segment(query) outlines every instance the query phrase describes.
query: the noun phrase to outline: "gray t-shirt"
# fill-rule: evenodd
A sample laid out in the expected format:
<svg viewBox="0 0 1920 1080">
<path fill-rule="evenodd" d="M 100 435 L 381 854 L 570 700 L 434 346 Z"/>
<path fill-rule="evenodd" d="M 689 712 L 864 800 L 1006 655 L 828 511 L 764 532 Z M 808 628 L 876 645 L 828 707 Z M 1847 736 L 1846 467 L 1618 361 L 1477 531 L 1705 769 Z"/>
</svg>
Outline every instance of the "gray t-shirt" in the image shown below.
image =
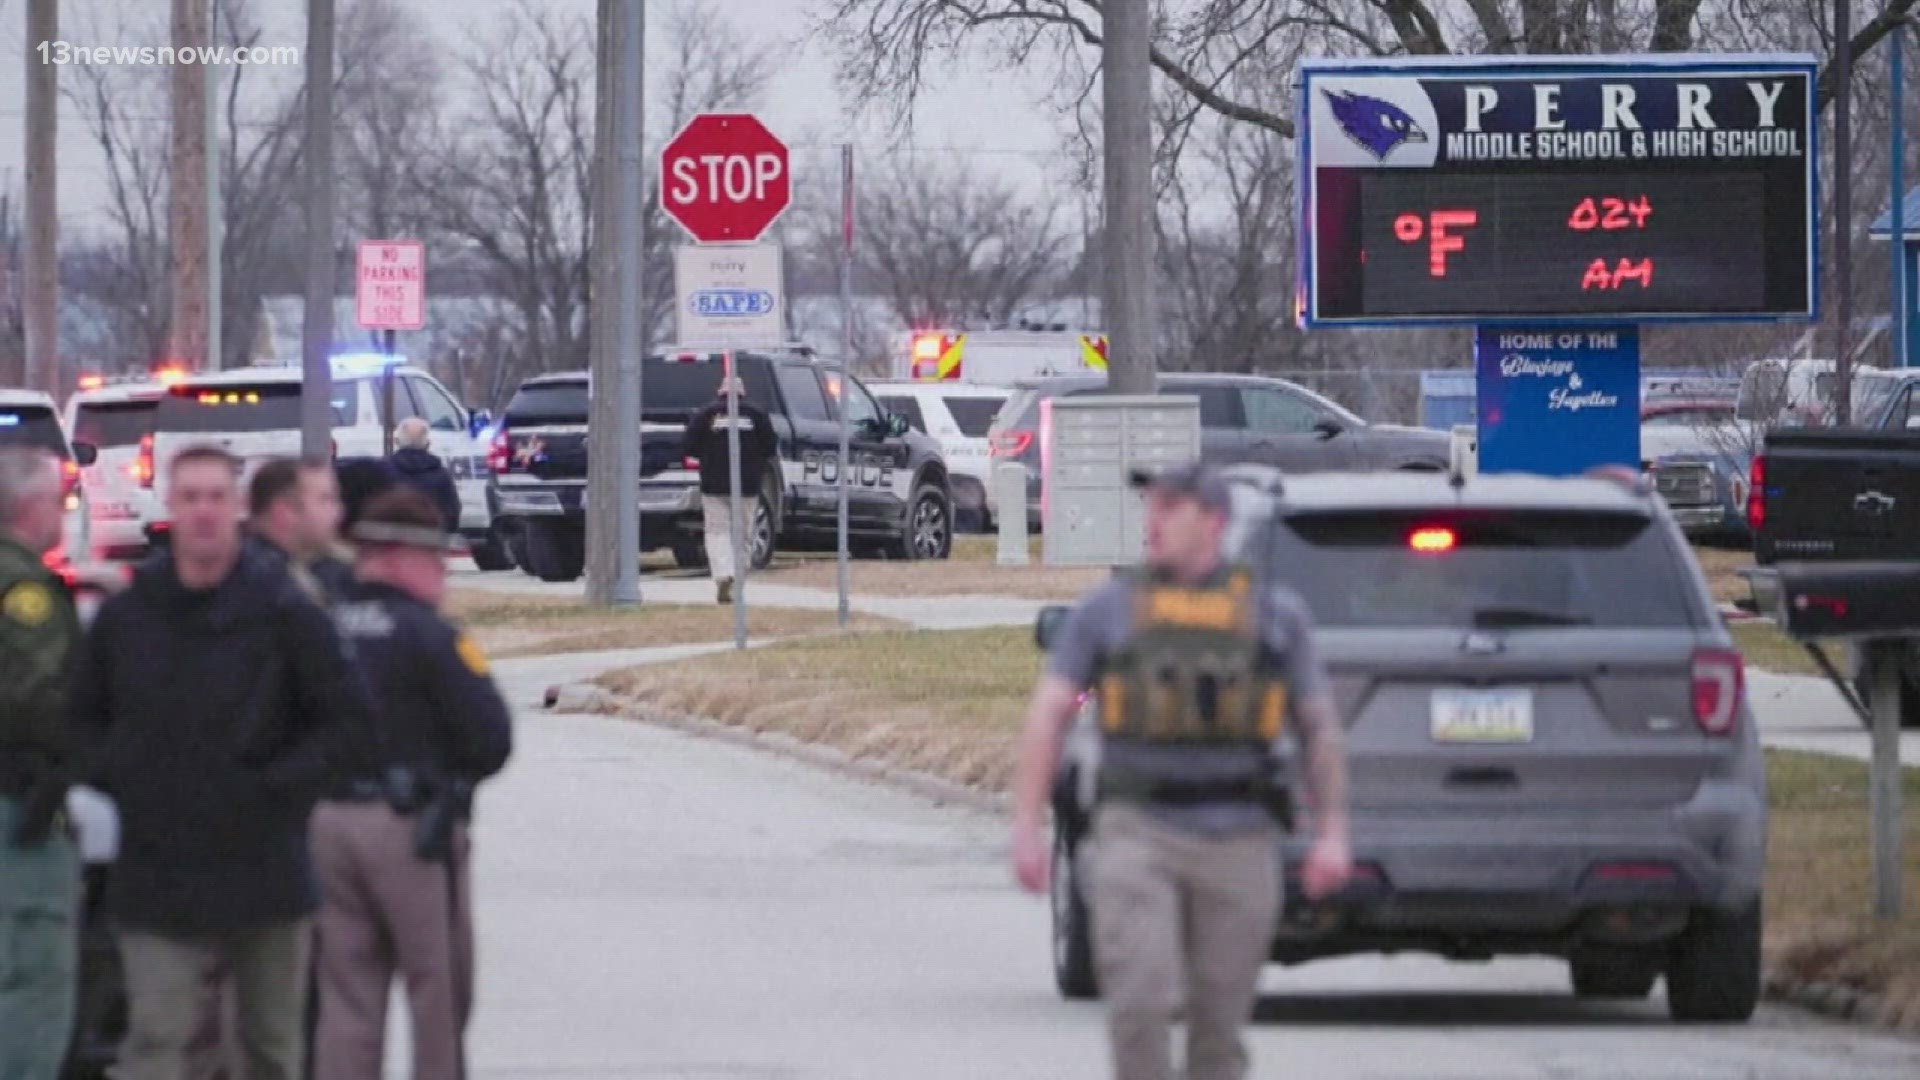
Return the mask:
<svg viewBox="0 0 1920 1080">
<path fill-rule="evenodd" d="M 1047 671 L 1082 690 L 1090 689 L 1103 658 L 1125 645 L 1132 629 L 1134 583 L 1118 576 L 1092 591 L 1077 605 L 1058 632 L 1047 661 Z M 1288 689 L 1289 731 L 1297 732 L 1304 742 L 1311 742 L 1315 734 L 1299 708 L 1301 701 L 1327 690 L 1328 678 L 1313 643 L 1311 616 L 1303 601 L 1291 589 L 1272 585 L 1261 593 L 1259 619 L 1263 643 L 1276 659 Z M 1150 812 L 1165 822 L 1208 834 L 1234 832 L 1271 823 L 1266 811 L 1250 805 L 1153 806 Z M 1168 750 L 1194 761 L 1204 770 L 1204 762 L 1191 750 Z M 1283 733 L 1274 753 L 1285 756 L 1287 735 Z"/>
</svg>

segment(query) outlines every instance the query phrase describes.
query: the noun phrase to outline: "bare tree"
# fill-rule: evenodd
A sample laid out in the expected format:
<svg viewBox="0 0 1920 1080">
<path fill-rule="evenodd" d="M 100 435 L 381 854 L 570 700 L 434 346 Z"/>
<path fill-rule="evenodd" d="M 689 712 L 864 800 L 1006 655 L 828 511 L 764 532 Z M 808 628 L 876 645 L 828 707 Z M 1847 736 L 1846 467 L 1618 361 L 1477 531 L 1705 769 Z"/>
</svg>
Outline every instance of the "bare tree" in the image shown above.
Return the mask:
<svg viewBox="0 0 1920 1080">
<path fill-rule="evenodd" d="M 354 231 L 369 238 L 422 237 L 431 229 L 432 208 L 424 193 L 411 182 L 418 177 L 418 159 L 439 115 L 443 73 L 440 58 L 416 45 L 430 35 L 417 17 L 391 0 L 359 0 L 345 11 L 340 30 L 341 83 L 337 98 L 340 121 L 337 140 L 344 183 L 344 219 Z"/>
</svg>

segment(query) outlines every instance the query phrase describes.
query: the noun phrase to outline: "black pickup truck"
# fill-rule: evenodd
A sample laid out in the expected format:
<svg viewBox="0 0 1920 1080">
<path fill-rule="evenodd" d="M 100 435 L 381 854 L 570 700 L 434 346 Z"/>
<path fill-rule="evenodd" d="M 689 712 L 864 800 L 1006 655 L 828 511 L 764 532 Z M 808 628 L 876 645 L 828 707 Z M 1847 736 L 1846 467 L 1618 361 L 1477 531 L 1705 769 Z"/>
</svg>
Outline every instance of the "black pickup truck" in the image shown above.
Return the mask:
<svg viewBox="0 0 1920 1080">
<path fill-rule="evenodd" d="M 1755 567 L 1747 574 L 1758 610 L 1769 613 L 1780 610 L 1780 564 L 1877 564 L 1920 561 L 1920 373 L 1892 373 L 1864 396 L 1856 411 L 1865 421 L 1857 426 L 1822 428 L 1785 428 L 1766 433 L 1761 452 L 1752 460 L 1747 511 L 1754 544 Z M 1920 726 L 1920 651 L 1906 665 L 1902 712 L 1907 726 Z M 1848 648 L 1847 665 L 1857 680 L 1858 650 Z"/>
<path fill-rule="evenodd" d="M 583 371 L 538 376 L 523 383 L 509 404 L 491 446 L 489 501 L 496 525 L 522 569 L 546 581 L 573 581 L 584 571 L 589 375 Z M 780 461 L 761 492 L 742 494 L 756 500 L 749 539 L 753 568 L 767 567 L 777 548 L 832 547 L 837 528 L 840 385 L 834 367 L 797 348 L 733 353 L 748 401 L 768 412 L 778 436 Z M 952 500 L 947 471 L 937 442 L 911 430 L 906 419 L 883 411 L 856 379 L 851 388 L 849 527 L 851 553 L 913 559 L 945 559 L 952 548 Z M 646 358 L 642 366 L 641 541 L 643 552 L 669 548 L 681 567 L 704 565 L 697 463 L 684 456 L 684 429 L 692 414 L 717 397 L 725 354 L 668 348 Z"/>
</svg>

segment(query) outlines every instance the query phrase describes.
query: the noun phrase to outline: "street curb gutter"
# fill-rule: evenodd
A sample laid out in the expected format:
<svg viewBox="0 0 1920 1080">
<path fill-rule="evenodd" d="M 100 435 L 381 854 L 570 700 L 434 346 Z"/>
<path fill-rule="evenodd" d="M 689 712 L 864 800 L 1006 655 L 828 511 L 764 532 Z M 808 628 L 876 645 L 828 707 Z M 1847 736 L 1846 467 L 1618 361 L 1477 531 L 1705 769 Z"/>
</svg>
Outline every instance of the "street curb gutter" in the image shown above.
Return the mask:
<svg viewBox="0 0 1920 1080">
<path fill-rule="evenodd" d="M 667 727 L 740 746 L 770 751 L 811 765 L 861 779 L 894 785 L 940 805 L 955 805 L 981 813 L 1004 814 L 1012 804 L 1006 795 L 993 793 L 930 774 L 853 756 L 837 749 L 777 732 L 761 732 L 645 704 L 592 684 L 574 683 L 549 689 L 547 704 L 553 711 L 589 713 L 624 717 Z"/>
<path fill-rule="evenodd" d="M 584 713 L 629 718 L 736 745 L 776 753 L 818 767 L 862 779 L 896 786 L 940 805 L 955 805 L 986 814 L 1005 814 L 1010 808 L 1010 798 L 926 773 L 855 757 L 836 749 L 781 733 L 760 732 L 648 705 L 589 683 L 572 683 L 549 688 L 545 703 L 554 711 Z M 1794 1006 L 1816 1014 L 1908 1034 L 1920 1034 L 1920 1016 L 1903 1025 L 1879 996 L 1829 982 L 1795 983 L 1772 971 L 1765 975 L 1762 988 L 1764 1001 Z"/>
</svg>

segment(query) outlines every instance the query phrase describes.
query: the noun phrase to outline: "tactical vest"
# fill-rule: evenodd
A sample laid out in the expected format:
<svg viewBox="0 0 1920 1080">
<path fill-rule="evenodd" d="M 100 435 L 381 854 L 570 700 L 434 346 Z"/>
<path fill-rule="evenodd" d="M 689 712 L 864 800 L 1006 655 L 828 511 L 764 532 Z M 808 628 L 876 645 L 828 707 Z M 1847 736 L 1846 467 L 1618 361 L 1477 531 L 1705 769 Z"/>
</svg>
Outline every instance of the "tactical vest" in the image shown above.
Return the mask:
<svg viewBox="0 0 1920 1080">
<path fill-rule="evenodd" d="M 1115 797 L 1173 801 L 1264 797 L 1259 787 L 1270 779 L 1273 746 L 1282 731 L 1288 703 L 1286 686 L 1261 638 L 1259 595 L 1247 570 L 1234 567 L 1197 589 L 1177 586 L 1144 574 L 1134 575 L 1132 620 L 1125 645 L 1105 657 L 1098 683 L 1100 725 L 1104 736 L 1102 788 Z"/>
</svg>

